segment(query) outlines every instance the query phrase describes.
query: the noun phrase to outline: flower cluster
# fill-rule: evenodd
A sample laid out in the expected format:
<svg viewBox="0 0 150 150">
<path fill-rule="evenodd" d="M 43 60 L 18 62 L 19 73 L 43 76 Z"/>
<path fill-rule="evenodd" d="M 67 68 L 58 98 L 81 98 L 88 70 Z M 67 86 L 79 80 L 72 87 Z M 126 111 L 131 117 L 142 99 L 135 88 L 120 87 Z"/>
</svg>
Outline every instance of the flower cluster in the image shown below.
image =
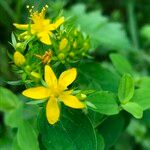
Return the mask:
<svg viewBox="0 0 150 150">
<path fill-rule="evenodd" d="M 84 35 L 80 30 L 74 27 L 68 29 L 68 27 L 64 25 L 68 23 L 63 16 L 51 19 L 46 19 L 45 15 L 48 8 L 47 4 L 40 12 L 34 11 L 34 7 L 28 7 L 30 14 L 30 20 L 28 24 L 19 24 L 15 23 L 13 24 L 18 30 L 17 34 L 12 34 L 12 44 L 15 50 L 13 57 L 14 67 L 20 75 L 21 79 L 25 84 L 28 88 L 24 90 L 22 94 L 27 97 L 37 100 L 48 100 L 46 107 L 46 113 L 47 119 L 50 124 L 55 124 L 59 119 L 60 114 L 61 102 L 63 102 L 67 106 L 77 109 L 81 109 L 85 108 L 85 103 L 80 101 L 82 98 L 75 94 L 74 90 L 68 90 L 68 86 L 76 79 L 77 73 L 76 68 L 72 68 L 71 64 L 81 60 L 81 58 L 88 56 L 88 51 L 90 48 L 90 41 L 89 37 Z M 58 81 L 54 72 L 53 73 L 53 68 L 60 76 Z M 61 73 L 59 66 L 66 70 Z M 42 80 L 44 75 L 45 81 Z M 83 99 L 86 97 L 85 94 Z"/>
</svg>

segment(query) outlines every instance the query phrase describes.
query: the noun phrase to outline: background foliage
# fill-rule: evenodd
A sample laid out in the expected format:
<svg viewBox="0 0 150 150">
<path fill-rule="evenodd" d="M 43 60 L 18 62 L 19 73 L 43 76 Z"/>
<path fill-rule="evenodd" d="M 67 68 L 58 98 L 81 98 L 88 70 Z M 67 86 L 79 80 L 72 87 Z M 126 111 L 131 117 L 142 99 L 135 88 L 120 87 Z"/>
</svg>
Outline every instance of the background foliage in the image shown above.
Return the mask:
<svg viewBox="0 0 150 150">
<path fill-rule="evenodd" d="M 140 91 L 135 89 L 135 94 L 133 97 L 128 95 L 129 99 L 142 105 L 145 109 L 150 108 L 150 104 L 143 101 L 148 97 L 150 97 L 150 78 L 145 76 L 150 76 L 150 17 L 149 13 L 150 7 L 150 0 L 111 0 L 113 1 L 107 0 L 63 0 L 45 0 L 41 1 L 33 0 L 1 0 L 0 3 L 0 67 L 0 85 L 18 94 L 18 97 L 13 94 L 12 92 L 5 90 L 8 94 L 4 98 L 6 101 L 5 108 L 0 106 L 0 146 L 2 150 L 8 150 L 12 147 L 18 148 L 28 146 L 33 149 L 38 149 L 37 137 L 38 131 L 32 117 L 37 115 L 38 109 L 36 106 L 28 106 L 25 110 L 23 104 L 18 98 L 19 97 L 25 101 L 27 100 L 17 93 L 19 93 L 25 88 L 21 85 L 17 86 L 13 86 L 7 83 L 7 81 L 15 81 L 16 76 L 10 68 L 11 62 L 9 59 L 9 53 L 13 53 L 13 49 L 9 43 L 11 40 L 11 32 L 15 30 L 11 23 L 17 22 L 21 23 L 24 22 L 27 16 L 26 5 L 33 5 L 38 8 L 43 7 L 47 3 L 50 7 L 48 13 L 52 16 L 57 16 L 62 10 L 64 8 L 65 17 L 74 16 L 70 18 L 71 22 L 70 26 L 75 23 L 81 30 L 90 35 L 92 42 L 91 54 L 97 62 L 100 62 L 100 65 L 95 64 L 93 69 L 93 64 L 89 63 L 88 68 L 83 64 L 79 66 L 79 71 L 81 75 L 77 82 L 82 83 L 80 82 L 87 83 L 81 88 L 87 87 L 98 90 L 107 90 L 115 92 L 119 83 L 120 77 L 115 72 L 115 68 L 120 75 L 123 75 L 125 72 L 133 75 L 137 84 L 140 88 Z M 93 126 L 89 123 L 89 127 L 84 140 L 90 141 L 89 145 L 89 149 L 93 148 L 95 144 L 95 138 L 97 138 L 97 143 L 100 143 L 97 149 L 104 149 L 104 141 L 105 143 L 105 149 L 109 149 L 122 150 L 127 149 L 131 150 L 135 149 L 150 150 L 150 110 L 146 110 L 141 120 L 132 119 L 130 115 L 123 111 L 121 114 L 108 117 L 104 117 L 96 113 L 89 113 L 93 119 L 93 123 L 97 128 L 97 132 L 104 136 L 94 136 L 98 134 L 93 132 Z M 101 112 L 99 113 L 110 114 L 117 114 L 117 106 L 112 108 L 110 104 L 110 109 L 100 108 Z M 56 132 L 61 129 L 62 124 L 66 129 L 70 129 L 65 122 L 69 121 L 63 117 L 63 122 L 54 129 L 48 129 L 49 132 Z M 81 139 L 79 137 L 76 142 L 71 144 L 69 148 L 82 147 L 85 149 Z M 70 137 L 73 141 L 74 137 L 70 135 L 66 135 L 66 139 L 56 137 L 56 141 L 67 142 L 69 144 Z M 45 147 L 50 145 L 43 139 L 55 140 L 50 138 L 48 131 L 47 134 L 39 140 L 44 141 L 43 143 Z M 79 132 L 82 132 L 83 125 L 88 123 L 88 119 L 81 120 L 79 117 L 80 128 L 78 128 Z M 113 99 L 112 93 L 102 93 L 98 92 L 97 95 L 103 97 L 107 97 Z M 49 127 L 46 125 L 39 127 L 41 132 Z M 130 111 L 128 108 L 133 106 L 124 106 L 124 109 Z M 141 113 L 136 111 L 130 113 L 136 115 Z M 12 110 L 8 113 L 4 119 L 4 114 L 8 110 Z M 59 144 L 52 146 L 56 149 L 59 149 Z M 30 137 L 30 140 L 24 141 L 24 137 Z M 73 112 L 77 116 L 81 115 L 80 112 Z M 4 88 L 0 88 L 0 92 L 3 93 Z M 121 81 L 125 82 L 124 80 L 130 80 L 130 77 L 128 78 Z M 46 120 L 40 118 L 42 123 Z M 137 99 L 142 96 L 142 101 Z M 91 139 L 87 139 L 90 133 Z M 87 77 L 83 76 L 86 71 Z M 106 71 L 105 66 L 110 69 Z M 138 80 L 141 74 L 142 79 Z M 72 127 L 76 128 L 75 123 Z M 117 52 L 118 54 L 109 54 Z M 64 109 L 64 115 L 67 110 Z M 23 121 L 22 118 L 28 118 Z M 67 132 L 60 131 L 64 134 Z M 17 139 L 12 143 L 14 138 Z M 35 128 L 31 125 L 31 121 Z M 41 144 L 40 148 L 44 148 Z M 123 54 L 125 57 L 121 58 Z M 113 63 L 114 67 L 110 64 Z M 17 135 L 15 134 L 18 129 Z M 124 87 L 120 87 L 121 90 Z M 72 115 L 71 113 L 67 115 Z"/>
</svg>

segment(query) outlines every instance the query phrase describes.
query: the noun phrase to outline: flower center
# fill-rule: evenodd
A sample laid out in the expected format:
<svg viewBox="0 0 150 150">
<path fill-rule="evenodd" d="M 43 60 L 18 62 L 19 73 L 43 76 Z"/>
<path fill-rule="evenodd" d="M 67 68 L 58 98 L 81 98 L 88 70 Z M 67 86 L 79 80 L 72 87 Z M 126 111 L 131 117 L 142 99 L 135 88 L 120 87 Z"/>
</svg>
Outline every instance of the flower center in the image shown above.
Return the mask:
<svg viewBox="0 0 150 150">
<path fill-rule="evenodd" d="M 31 26 L 31 30 L 32 34 L 42 32 L 49 32 L 48 25 L 49 27 L 49 20 L 43 19 L 39 18 L 41 19 L 35 21 L 33 25 Z"/>
<path fill-rule="evenodd" d="M 63 91 L 63 89 L 58 86 L 56 88 L 55 86 L 52 90 L 51 88 L 51 96 L 55 96 L 53 97 L 58 98 L 61 94 Z"/>
</svg>

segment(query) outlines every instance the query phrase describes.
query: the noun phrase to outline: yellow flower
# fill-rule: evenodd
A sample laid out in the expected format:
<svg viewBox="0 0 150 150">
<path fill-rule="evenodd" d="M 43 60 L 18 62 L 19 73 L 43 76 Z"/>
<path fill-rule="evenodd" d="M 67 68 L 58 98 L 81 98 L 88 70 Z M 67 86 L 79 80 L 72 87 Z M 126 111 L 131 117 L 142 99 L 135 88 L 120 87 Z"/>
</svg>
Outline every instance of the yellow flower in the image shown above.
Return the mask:
<svg viewBox="0 0 150 150">
<path fill-rule="evenodd" d="M 48 98 L 48 101 L 46 107 L 46 113 L 47 119 L 50 124 L 55 124 L 59 119 L 60 113 L 59 102 L 62 102 L 67 106 L 78 109 L 84 108 L 85 106 L 83 103 L 78 100 L 78 98 L 72 95 L 72 90 L 67 91 L 67 87 L 76 79 L 77 73 L 76 69 L 74 68 L 64 71 L 60 76 L 58 80 L 57 79 L 51 67 L 47 65 L 45 67 L 45 82 L 47 83 L 47 87 L 40 86 L 38 87 L 30 88 L 24 91 L 23 92 L 22 94 L 27 97 L 35 99 L 43 99 Z"/>
<path fill-rule="evenodd" d="M 42 12 L 34 12 L 33 9 L 30 9 L 30 18 L 32 22 L 31 24 L 20 24 L 14 23 L 13 25 L 17 28 L 21 30 L 27 30 L 23 33 L 22 33 L 24 36 L 29 34 L 29 32 L 28 32 L 29 30 L 32 35 L 36 35 L 39 39 L 39 40 L 45 44 L 50 45 L 51 45 L 51 41 L 50 36 L 52 36 L 52 31 L 57 29 L 64 21 L 64 17 L 59 18 L 55 23 L 51 23 L 51 20 L 47 19 L 45 19 L 45 14 L 47 6 L 48 7 L 47 5 L 40 11 Z"/>
<path fill-rule="evenodd" d="M 20 52 L 16 51 L 14 54 L 13 58 L 14 60 L 15 65 L 20 66 L 24 64 L 26 60 L 25 58 Z"/>
</svg>

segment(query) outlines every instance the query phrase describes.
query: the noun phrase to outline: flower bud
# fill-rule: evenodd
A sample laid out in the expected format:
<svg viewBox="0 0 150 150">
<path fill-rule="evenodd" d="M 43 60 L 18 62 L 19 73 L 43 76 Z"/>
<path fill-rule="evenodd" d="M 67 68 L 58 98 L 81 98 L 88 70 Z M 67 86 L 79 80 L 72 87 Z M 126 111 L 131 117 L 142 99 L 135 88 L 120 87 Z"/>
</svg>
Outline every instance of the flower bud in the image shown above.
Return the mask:
<svg viewBox="0 0 150 150">
<path fill-rule="evenodd" d="M 87 97 L 85 94 L 81 93 L 80 96 L 80 100 L 85 100 Z"/>
<path fill-rule="evenodd" d="M 31 74 L 31 76 L 36 77 L 34 78 L 40 79 L 40 74 L 36 72 L 32 71 Z"/>
<path fill-rule="evenodd" d="M 22 66 L 25 62 L 26 61 L 25 58 L 20 52 L 16 51 L 14 54 L 14 57 L 13 55 L 15 65 L 20 66 Z"/>
<path fill-rule="evenodd" d="M 88 50 L 90 47 L 89 43 L 88 42 L 84 42 L 83 46 L 84 50 Z"/>
<path fill-rule="evenodd" d="M 27 72 L 31 72 L 32 68 L 28 65 L 26 66 L 25 67 L 25 71 Z"/>
<path fill-rule="evenodd" d="M 17 52 L 18 51 L 23 52 L 25 48 L 24 44 L 19 42 L 19 44 L 18 42 L 15 46 Z"/>
<path fill-rule="evenodd" d="M 75 56 L 74 52 L 70 52 L 69 55 L 69 56 L 73 58 Z"/>
<path fill-rule="evenodd" d="M 76 49 L 77 47 L 77 41 L 74 41 L 73 44 L 73 48 Z"/>
<path fill-rule="evenodd" d="M 59 45 L 59 49 L 60 51 L 64 49 L 65 49 L 68 44 L 68 40 L 65 38 L 64 38 L 60 41 Z"/>
<path fill-rule="evenodd" d="M 64 53 L 60 53 L 58 56 L 58 57 L 60 60 L 64 60 L 65 56 Z"/>
<path fill-rule="evenodd" d="M 79 29 L 75 29 L 74 32 L 74 36 L 77 36 L 79 31 L 77 30 Z"/>
</svg>

